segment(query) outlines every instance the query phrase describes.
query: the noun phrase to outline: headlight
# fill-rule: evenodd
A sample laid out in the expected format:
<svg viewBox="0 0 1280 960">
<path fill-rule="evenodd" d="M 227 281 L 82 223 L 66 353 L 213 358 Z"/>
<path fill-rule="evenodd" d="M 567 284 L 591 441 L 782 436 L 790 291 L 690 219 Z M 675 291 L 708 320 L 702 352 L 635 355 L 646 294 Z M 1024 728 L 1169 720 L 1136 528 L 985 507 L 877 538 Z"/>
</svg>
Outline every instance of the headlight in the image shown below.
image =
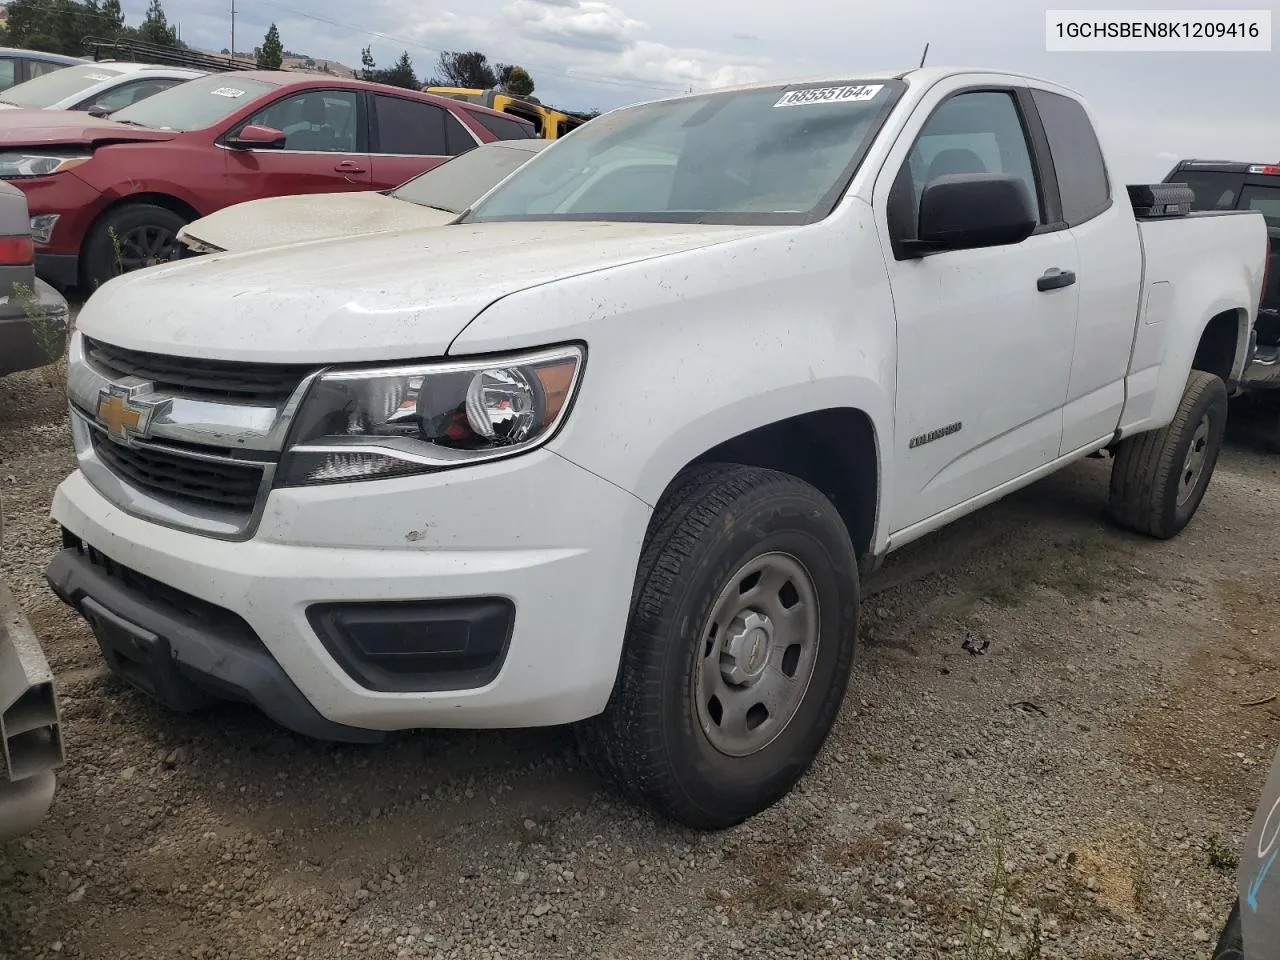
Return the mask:
<svg viewBox="0 0 1280 960">
<path fill-rule="evenodd" d="M 47 245 L 50 241 L 54 227 L 60 216 L 59 214 L 41 214 L 29 217 L 29 223 L 32 240 L 36 243 Z"/>
<path fill-rule="evenodd" d="M 90 159 L 90 155 L 49 155 L 15 152 L 0 153 L 0 179 L 45 176 L 63 172 L 80 165 Z"/>
<path fill-rule="evenodd" d="M 581 376 L 585 351 L 576 345 L 521 355 L 364 370 L 331 370 L 314 380 L 302 403 L 277 475 L 277 485 L 286 486 L 384 478 L 428 472 L 521 453 L 545 443 L 556 432 L 567 413 Z"/>
</svg>

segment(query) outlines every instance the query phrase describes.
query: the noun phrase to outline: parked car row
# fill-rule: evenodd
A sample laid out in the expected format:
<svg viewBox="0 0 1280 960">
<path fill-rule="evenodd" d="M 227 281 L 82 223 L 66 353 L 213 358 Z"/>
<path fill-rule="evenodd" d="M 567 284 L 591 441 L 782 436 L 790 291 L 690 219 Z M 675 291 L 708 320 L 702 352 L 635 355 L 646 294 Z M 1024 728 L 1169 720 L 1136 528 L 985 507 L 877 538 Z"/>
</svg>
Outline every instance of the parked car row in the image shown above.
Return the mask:
<svg viewBox="0 0 1280 960">
<path fill-rule="evenodd" d="M 478 105 L 361 81 L 286 72 L 244 71 L 231 74 L 205 74 L 179 83 L 101 118 L 66 110 L 12 111 L 0 123 L 0 177 L 22 188 L 30 205 L 39 274 L 59 288 L 92 291 L 115 275 L 171 259 L 178 231 L 187 223 L 236 203 L 275 196 L 389 189 L 479 144 L 504 139 L 514 123 L 523 137 L 533 135 L 531 126 Z M 72 71 L 106 69 L 97 64 Z"/>
<path fill-rule="evenodd" d="M 99 116 L 105 116 L 182 82 L 206 75 L 204 71 L 180 67 L 123 62 L 85 63 L 50 71 L 0 93 L 0 110 L 32 109 L 84 111 Z M 0 124 L 21 123 L 17 117 L 0 112 Z"/>
</svg>

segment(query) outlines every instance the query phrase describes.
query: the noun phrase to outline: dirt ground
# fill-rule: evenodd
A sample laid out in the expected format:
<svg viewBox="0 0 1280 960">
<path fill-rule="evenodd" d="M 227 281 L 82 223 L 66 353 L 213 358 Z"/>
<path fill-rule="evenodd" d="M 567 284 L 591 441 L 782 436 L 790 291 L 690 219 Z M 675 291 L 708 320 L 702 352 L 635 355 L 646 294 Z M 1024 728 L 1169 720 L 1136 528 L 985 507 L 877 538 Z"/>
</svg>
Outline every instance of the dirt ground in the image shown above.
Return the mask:
<svg viewBox="0 0 1280 960">
<path fill-rule="evenodd" d="M 800 957 L 1124 960 L 1206 958 L 1232 898 L 1234 856 L 1279 736 L 1280 460 L 1235 433 L 1196 521 L 1176 541 L 1152 542 L 1115 531 L 1102 518 L 1109 463 L 1091 459 L 896 554 L 873 584 L 863 612 L 863 647 L 841 719 L 815 768 L 790 797 L 747 825 L 708 836 L 672 828 L 609 793 L 579 762 L 566 732 L 416 733 L 373 748 L 305 742 L 241 707 L 179 717 L 158 709 L 106 673 L 88 629 L 47 591 L 40 575 L 58 540 L 47 513 L 52 490 L 72 466 L 60 391 L 37 373 L 0 380 L 0 566 L 42 639 L 59 678 L 69 759 L 51 815 L 36 834 L 0 847 L 0 958 L 228 958 Z"/>
</svg>

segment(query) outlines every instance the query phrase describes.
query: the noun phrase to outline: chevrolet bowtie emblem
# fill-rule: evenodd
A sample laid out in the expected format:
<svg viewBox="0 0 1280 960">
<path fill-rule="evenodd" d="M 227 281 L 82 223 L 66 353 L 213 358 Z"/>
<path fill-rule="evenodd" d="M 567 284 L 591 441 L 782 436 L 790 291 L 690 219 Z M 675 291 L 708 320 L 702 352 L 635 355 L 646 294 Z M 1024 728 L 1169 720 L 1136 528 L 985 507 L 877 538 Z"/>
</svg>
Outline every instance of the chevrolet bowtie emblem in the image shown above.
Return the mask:
<svg viewBox="0 0 1280 960">
<path fill-rule="evenodd" d="M 111 385 L 100 390 L 97 411 L 97 419 L 113 440 L 126 445 L 137 439 L 148 438 L 154 417 L 168 407 L 171 401 L 167 399 L 156 401 L 135 396 L 132 389 Z"/>
</svg>

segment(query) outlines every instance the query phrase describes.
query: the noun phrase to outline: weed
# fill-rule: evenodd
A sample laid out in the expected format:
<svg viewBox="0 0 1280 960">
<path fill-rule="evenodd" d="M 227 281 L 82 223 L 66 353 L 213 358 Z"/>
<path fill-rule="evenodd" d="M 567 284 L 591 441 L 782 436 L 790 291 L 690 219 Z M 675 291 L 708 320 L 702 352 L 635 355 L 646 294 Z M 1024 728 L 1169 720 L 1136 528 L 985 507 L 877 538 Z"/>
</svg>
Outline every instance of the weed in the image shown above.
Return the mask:
<svg viewBox="0 0 1280 960">
<path fill-rule="evenodd" d="M 1239 867 L 1239 860 L 1235 851 L 1216 836 L 1208 839 L 1208 862 L 1211 867 L 1225 874 L 1232 874 Z"/>
<path fill-rule="evenodd" d="M 1042 960 L 1043 936 L 1040 918 L 1037 914 L 1032 920 L 1030 929 L 1022 951 L 1019 955 L 1019 960 Z"/>
<path fill-rule="evenodd" d="M 1145 860 L 1140 853 L 1134 865 L 1132 876 L 1132 893 L 1134 906 L 1138 910 L 1142 910 L 1148 902 L 1148 880 Z"/>
<path fill-rule="evenodd" d="M 1004 928 L 1008 903 L 1008 895 L 1003 846 L 998 844 L 995 851 L 995 867 L 990 883 L 986 885 L 981 901 L 970 908 L 965 929 L 964 941 L 961 955 L 964 960 L 996 960 L 999 954 L 999 945 Z"/>
<path fill-rule="evenodd" d="M 32 288 L 21 282 L 13 282 L 12 288 L 32 329 L 38 345 L 47 359 L 49 367 L 45 375 L 54 386 L 63 379 L 58 362 L 63 355 L 69 330 L 69 316 L 64 312 L 49 313 L 43 309 L 39 297 Z"/>
<path fill-rule="evenodd" d="M 869 763 L 879 766 L 887 763 L 889 758 L 887 754 L 879 751 L 873 751 L 869 753 L 867 758 Z"/>
</svg>

